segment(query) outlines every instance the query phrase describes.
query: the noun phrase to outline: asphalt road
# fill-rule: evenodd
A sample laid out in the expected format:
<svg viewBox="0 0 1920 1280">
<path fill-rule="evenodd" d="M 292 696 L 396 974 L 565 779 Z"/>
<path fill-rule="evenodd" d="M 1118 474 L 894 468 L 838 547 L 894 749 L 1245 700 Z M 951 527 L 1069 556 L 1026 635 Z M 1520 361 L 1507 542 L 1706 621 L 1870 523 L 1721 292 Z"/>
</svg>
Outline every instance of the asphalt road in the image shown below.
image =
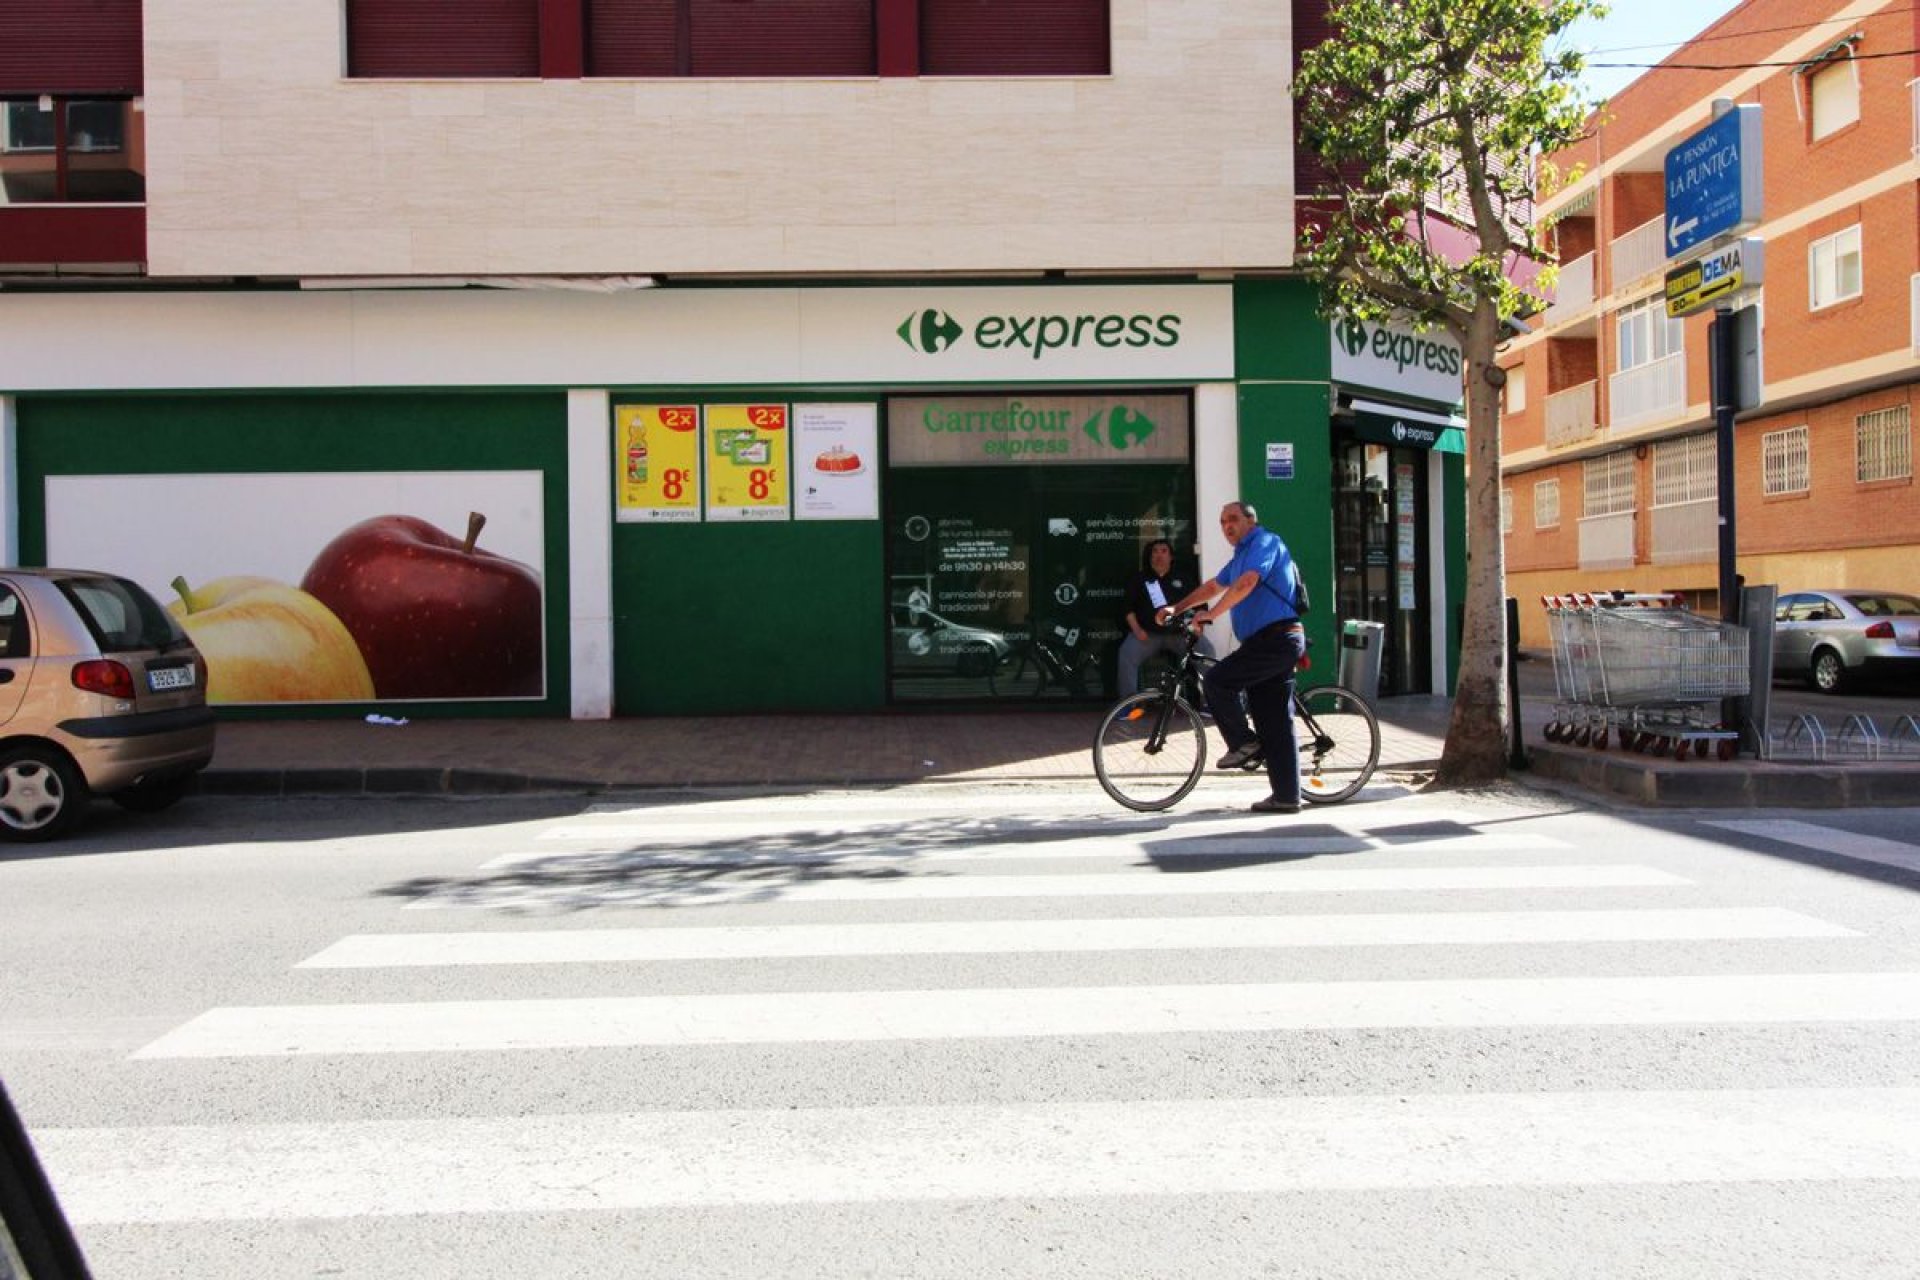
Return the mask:
<svg viewBox="0 0 1920 1280">
<path fill-rule="evenodd" d="M 1513 788 L 1439 800 L 1380 786 L 1353 804 L 1280 821 L 1243 813 L 1258 784 L 1218 776 L 1169 817 L 1123 815 L 1088 787 L 920 788 L 812 795 L 289 802 L 202 797 L 154 820 L 104 811 L 68 846 L 0 853 L 0 1067 L 102 1280 L 160 1277 L 1375 1277 L 1912 1277 L 1920 1185 L 1920 848 L 1905 812 L 1631 814 Z"/>
</svg>

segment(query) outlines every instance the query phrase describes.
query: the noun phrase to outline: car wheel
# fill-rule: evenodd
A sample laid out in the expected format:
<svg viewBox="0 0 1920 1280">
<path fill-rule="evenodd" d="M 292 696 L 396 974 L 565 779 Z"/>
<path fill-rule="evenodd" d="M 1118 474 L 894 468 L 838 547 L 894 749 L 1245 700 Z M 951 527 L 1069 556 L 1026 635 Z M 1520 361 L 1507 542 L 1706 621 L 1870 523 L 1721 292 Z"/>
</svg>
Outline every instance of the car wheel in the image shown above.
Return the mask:
<svg viewBox="0 0 1920 1280">
<path fill-rule="evenodd" d="M 1845 667 L 1838 653 L 1830 649 L 1823 649 L 1815 654 L 1811 667 L 1811 682 L 1814 688 L 1825 694 L 1835 694 L 1841 692 L 1846 682 Z"/>
<path fill-rule="evenodd" d="M 89 801 L 87 787 L 72 764 L 61 753 L 43 746 L 21 746 L 0 754 L 0 841 L 33 842 L 55 839 L 73 827 L 82 817 Z"/>
<path fill-rule="evenodd" d="M 138 813 L 155 813 L 171 807 L 191 791 L 193 779 L 188 776 L 149 782 L 112 794 L 109 798 L 122 809 Z"/>
</svg>

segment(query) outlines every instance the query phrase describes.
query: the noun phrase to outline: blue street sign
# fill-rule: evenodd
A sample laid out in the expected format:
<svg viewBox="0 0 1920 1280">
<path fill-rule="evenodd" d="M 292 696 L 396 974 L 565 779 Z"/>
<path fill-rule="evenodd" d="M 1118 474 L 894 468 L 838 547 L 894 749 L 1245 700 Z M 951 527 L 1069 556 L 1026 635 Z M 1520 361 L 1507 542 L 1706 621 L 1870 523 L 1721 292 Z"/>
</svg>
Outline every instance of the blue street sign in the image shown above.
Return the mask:
<svg viewBox="0 0 1920 1280">
<path fill-rule="evenodd" d="M 1762 218 L 1762 164 L 1761 107 L 1753 104 L 1737 105 L 1665 153 L 1665 246 L 1669 259 L 1685 256 L 1697 247 L 1756 225 Z"/>
</svg>

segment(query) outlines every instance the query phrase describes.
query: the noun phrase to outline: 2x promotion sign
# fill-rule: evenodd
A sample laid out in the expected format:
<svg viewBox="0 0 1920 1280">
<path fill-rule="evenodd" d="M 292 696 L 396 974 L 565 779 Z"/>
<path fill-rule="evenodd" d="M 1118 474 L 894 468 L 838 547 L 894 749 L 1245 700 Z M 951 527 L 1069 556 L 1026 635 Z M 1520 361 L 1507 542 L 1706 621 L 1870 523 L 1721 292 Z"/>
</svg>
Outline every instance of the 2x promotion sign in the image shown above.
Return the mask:
<svg viewBox="0 0 1920 1280">
<path fill-rule="evenodd" d="M 615 408 L 616 513 L 620 522 L 721 522 L 878 518 L 877 413 L 871 404 L 684 404 L 624 404 Z"/>
</svg>

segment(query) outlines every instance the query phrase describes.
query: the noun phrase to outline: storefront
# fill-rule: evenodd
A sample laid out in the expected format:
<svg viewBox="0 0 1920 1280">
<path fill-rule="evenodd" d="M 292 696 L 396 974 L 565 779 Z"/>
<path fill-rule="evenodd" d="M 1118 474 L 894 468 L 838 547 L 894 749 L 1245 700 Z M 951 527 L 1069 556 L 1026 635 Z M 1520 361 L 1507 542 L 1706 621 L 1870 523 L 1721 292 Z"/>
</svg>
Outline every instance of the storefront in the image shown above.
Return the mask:
<svg viewBox="0 0 1920 1280">
<path fill-rule="evenodd" d="M 1452 410 L 1461 397 L 1462 350 L 1450 336 L 1436 330 L 1420 334 L 1404 326 L 1337 321 L 1331 326 L 1332 371 L 1336 387 L 1332 425 L 1334 439 L 1335 599 L 1341 618 L 1380 623 L 1384 642 L 1380 690 L 1383 695 L 1429 693 L 1448 688 L 1449 618 L 1437 602 L 1446 599 L 1449 465 L 1459 488 L 1464 441 L 1460 418 Z"/>
<path fill-rule="evenodd" d="M 1402 618 L 1427 647 L 1402 646 L 1429 687 L 1443 687 L 1450 646 L 1434 625 L 1448 593 L 1432 527 L 1453 518 L 1440 468 L 1389 453 L 1360 455 L 1359 482 L 1411 485 L 1415 604 L 1402 607 L 1398 560 L 1389 561 L 1385 604 L 1333 554 L 1350 434 L 1306 282 L 1191 283 L 659 289 L 607 295 L 551 290 L 379 290 L 0 295 L 0 337 L 16 355 L 0 394 L 16 559 L 118 567 L 169 599 L 173 581 L 255 577 L 306 595 L 328 587 L 319 566 L 334 540 L 365 522 L 451 548 L 448 573 L 414 586 L 461 595 L 455 570 L 491 555 L 511 619 L 479 628 L 515 659 L 499 671 L 451 649 L 439 632 L 354 638 L 376 679 L 275 695 L 271 682 L 231 701 L 266 714 L 658 715 L 1095 701 L 1108 695 L 1125 583 L 1152 538 L 1170 538 L 1183 581 L 1218 568 L 1229 553 L 1212 516 L 1225 501 L 1252 500 L 1290 543 L 1321 606 L 1307 622 L 1326 677 L 1346 607 Z M 465 683 L 426 678 L 436 664 L 475 672 Z M 463 546 L 469 512 L 488 517 L 476 544 Z"/>
</svg>

